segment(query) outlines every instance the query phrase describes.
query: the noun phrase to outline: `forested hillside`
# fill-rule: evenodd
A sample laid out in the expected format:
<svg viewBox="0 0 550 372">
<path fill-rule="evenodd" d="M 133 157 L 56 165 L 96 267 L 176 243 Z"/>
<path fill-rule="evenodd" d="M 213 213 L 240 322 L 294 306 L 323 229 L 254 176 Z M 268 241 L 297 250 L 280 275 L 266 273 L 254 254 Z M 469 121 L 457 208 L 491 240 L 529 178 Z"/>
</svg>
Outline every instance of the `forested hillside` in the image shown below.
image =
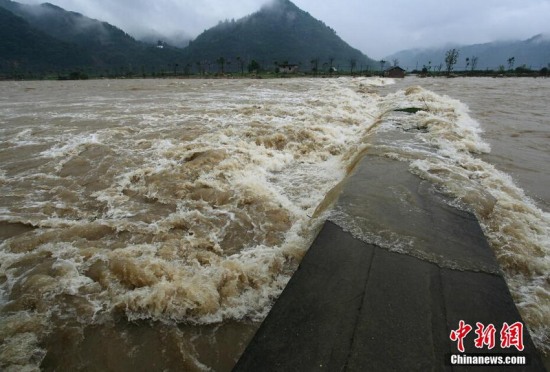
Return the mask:
<svg viewBox="0 0 550 372">
<path fill-rule="evenodd" d="M 31 5 L 22 4 L 8 0 L 0 0 L 0 7 L 3 19 L 0 26 L 0 48 L 3 52 L 0 58 L 0 73 L 21 75 L 46 74 L 51 70 L 59 73 L 79 71 L 96 75 L 129 75 L 158 73 L 172 71 L 177 64 L 181 63 L 183 54 L 181 49 L 166 46 L 162 48 L 139 42 L 113 25 L 86 17 L 81 14 L 67 11 L 51 4 Z"/>
<path fill-rule="evenodd" d="M 185 50 L 186 62 L 193 65 L 208 63 L 208 68 L 219 70 L 223 60 L 224 68 L 239 69 L 235 66 L 255 60 L 263 69 L 272 68 L 275 63 L 288 63 L 301 65 L 302 70 L 337 68 L 349 70 L 354 64 L 356 69 L 376 64 L 361 52 L 345 43 L 331 28 L 287 0 L 278 0 L 263 7 L 260 11 L 238 20 L 227 20 L 199 35 Z M 230 66 L 225 66 L 229 62 Z"/>
<path fill-rule="evenodd" d="M 69 69 L 78 66 L 88 65 L 92 63 L 91 58 L 86 51 L 73 44 L 63 42 L 31 27 L 27 21 L 0 7 L 0 36 L 2 40 L 0 43 L 0 70 L 9 73 L 27 73 L 30 71 L 45 71 L 61 69 Z"/>
<path fill-rule="evenodd" d="M 259 70 L 276 71 L 281 64 L 296 64 L 301 71 L 323 71 L 373 69 L 379 65 L 358 50 L 351 47 L 338 36 L 335 31 L 288 0 L 275 0 L 255 13 L 238 20 L 226 20 L 201 34 L 184 49 L 176 48 L 163 43 L 157 45 L 138 41 L 117 27 L 47 3 L 39 5 L 27 5 L 8 0 L 0 0 L 0 76 L 11 78 L 33 78 L 53 76 L 77 77 L 98 76 L 148 76 L 239 72 L 247 70 Z"/>
</svg>

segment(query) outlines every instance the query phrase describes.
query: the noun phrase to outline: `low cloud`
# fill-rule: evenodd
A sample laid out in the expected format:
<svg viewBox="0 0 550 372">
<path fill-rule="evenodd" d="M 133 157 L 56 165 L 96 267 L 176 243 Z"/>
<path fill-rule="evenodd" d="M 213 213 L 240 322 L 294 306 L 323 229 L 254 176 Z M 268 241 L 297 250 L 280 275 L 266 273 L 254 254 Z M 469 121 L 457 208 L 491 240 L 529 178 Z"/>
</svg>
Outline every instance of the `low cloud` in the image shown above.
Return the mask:
<svg viewBox="0 0 550 372">
<path fill-rule="evenodd" d="M 525 39 L 539 33 L 550 33 L 550 23 L 547 18 L 550 13 L 550 0 L 465 0 L 458 2 L 442 2 L 438 0 L 401 0 L 368 2 L 361 0 L 322 2 L 315 0 L 294 0 L 296 5 L 333 28 L 345 41 L 374 58 L 380 58 L 402 49 L 437 46 L 449 43 L 469 44 L 508 39 Z M 52 3 L 68 10 L 79 12 L 87 16 L 109 22 L 137 37 L 153 34 L 173 35 L 195 37 L 203 31 L 226 19 L 237 19 L 259 10 L 269 0 L 237 0 L 230 2 L 218 0 L 206 0 L 198 2 L 193 0 L 48 0 Z M 38 4 L 41 0 L 19 0 L 25 3 Z"/>
</svg>

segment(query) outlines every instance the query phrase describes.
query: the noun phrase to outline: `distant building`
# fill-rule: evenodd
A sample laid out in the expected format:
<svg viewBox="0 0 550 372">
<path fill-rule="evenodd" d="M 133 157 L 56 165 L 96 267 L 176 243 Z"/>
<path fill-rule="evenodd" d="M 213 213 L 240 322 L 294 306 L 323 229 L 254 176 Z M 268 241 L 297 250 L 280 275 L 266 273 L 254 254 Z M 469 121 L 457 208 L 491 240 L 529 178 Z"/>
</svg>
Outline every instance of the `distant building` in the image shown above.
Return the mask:
<svg viewBox="0 0 550 372">
<path fill-rule="evenodd" d="M 386 77 L 393 78 L 404 78 L 405 76 L 405 70 L 398 66 L 395 66 L 388 69 L 384 72 L 384 76 Z"/>
<path fill-rule="evenodd" d="M 279 64 L 278 67 L 279 72 L 282 73 L 295 73 L 299 70 L 298 69 L 299 66 L 295 64 Z"/>
</svg>

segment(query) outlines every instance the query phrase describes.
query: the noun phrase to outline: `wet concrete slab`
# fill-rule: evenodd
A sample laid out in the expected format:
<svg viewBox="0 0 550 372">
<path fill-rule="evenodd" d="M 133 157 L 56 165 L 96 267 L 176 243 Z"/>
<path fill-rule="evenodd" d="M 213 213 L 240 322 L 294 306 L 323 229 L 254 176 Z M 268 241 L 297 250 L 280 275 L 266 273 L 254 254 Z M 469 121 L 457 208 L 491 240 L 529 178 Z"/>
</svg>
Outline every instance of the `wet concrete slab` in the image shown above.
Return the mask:
<svg viewBox="0 0 550 372">
<path fill-rule="evenodd" d="M 299 267 L 235 367 L 234 371 L 427 371 L 545 371 L 544 367 L 526 329 L 523 334 L 525 348 L 521 353 L 513 348 L 500 348 L 499 332 L 504 322 L 511 324 L 522 321 L 492 253 L 474 216 L 449 206 L 444 199 L 434 194 L 423 181 L 408 173 L 404 163 L 371 156 L 365 158 L 344 187 L 339 203 L 354 203 L 359 219 L 387 219 L 387 226 L 392 226 L 392 218 L 410 218 L 410 224 L 400 224 L 397 228 L 405 235 L 407 229 L 429 228 L 438 232 L 415 244 L 423 244 L 421 254 L 410 252 L 397 253 L 359 239 L 333 222 L 327 221 Z M 474 327 L 464 340 L 466 353 L 502 354 L 527 356 L 529 364 L 525 366 L 459 367 L 450 365 L 450 353 L 458 353 L 456 342 L 450 340 L 450 332 L 457 329 L 461 320 Z M 486 347 L 478 350 L 474 345 L 476 322 L 496 326 L 496 346 L 490 350 Z M 376 205 L 390 189 L 397 186 L 410 205 Z"/>
</svg>

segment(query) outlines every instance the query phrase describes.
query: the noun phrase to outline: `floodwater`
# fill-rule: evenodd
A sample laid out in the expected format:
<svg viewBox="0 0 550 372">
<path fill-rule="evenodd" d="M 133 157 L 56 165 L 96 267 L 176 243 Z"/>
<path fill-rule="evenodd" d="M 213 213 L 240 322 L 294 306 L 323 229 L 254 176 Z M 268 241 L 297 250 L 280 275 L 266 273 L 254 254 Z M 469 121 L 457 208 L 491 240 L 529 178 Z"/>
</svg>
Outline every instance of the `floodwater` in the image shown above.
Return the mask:
<svg viewBox="0 0 550 372">
<path fill-rule="evenodd" d="M 550 227 L 548 182 L 550 178 L 550 110 L 547 106 L 550 81 L 541 79 L 406 79 L 397 83 L 387 79 L 332 79 L 216 80 L 101 80 L 77 82 L 0 82 L 0 343 L 0 369 L 11 370 L 41 368 L 45 370 L 230 370 L 297 266 L 326 217 L 348 228 L 345 211 L 330 209 L 331 190 L 344 179 L 362 152 L 367 151 L 407 162 L 411 172 L 429 181 L 454 200 L 457 207 L 474 211 L 501 266 L 515 300 L 540 351 L 550 349 Z M 361 237 L 386 248 L 414 254 L 410 239 L 381 236 L 356 226 Z M 415 107 L 416 114 L 394 110 Z"/>
</svg>

